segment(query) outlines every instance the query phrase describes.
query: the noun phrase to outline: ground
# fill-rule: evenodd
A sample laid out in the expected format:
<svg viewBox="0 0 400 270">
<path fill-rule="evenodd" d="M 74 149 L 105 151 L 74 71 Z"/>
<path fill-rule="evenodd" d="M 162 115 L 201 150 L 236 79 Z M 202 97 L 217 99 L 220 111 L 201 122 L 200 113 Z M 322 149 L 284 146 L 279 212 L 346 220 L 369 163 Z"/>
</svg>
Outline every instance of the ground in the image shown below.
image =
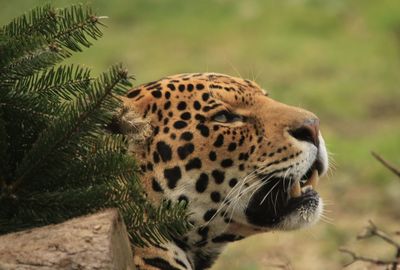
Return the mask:
<svg viewBox="0 0 400 270">
<path fill-rule="evenodd" d="M 327 223 L 323 221 L 315 227 L 299 232 L 266 234 L 233 244 L 227 249 L 213 269 L 280 269 L 275 265 L 289 262 L 293 269 L 339 269 L 349 259 L 336 250 L 342 246 L 348 246 L 372 255 L 392 256 L 392 251 L 379 246 L 379 242 L 356 243 L 355 237 L 370 218 L 387 231 L 400 230 L 400 182 L 371 157 L 370 151 L 374 150 L 395 164 L 400 164 L 400 0 L 348 0 L 326 1 L 320 0 L 246 1 L 212 0 L 196 1 L 162 1 L 154 0 L 116 1 L 97 0 L 90 2 L 99 15 L 108 15 L 105 37 L 91 49 L 75 56 L 69 62 L 89 64 L 97 73 L 116 61 L 124 62 L 135 75 L 138 84 L 175 73 L 213 71 L 253 79 L 270 92 L 271 96 L 283 102 L 304 107 L 320 115 L 323 131 L 334 165 L 330 175 L 321 182 L 321 192 L 328 203 Z M 49 2 L 42 0 L 28 0 L 10 1 L 0 0 L 0 24 L 39 4 Z M 78 1 L 53 1 L 55 6 L 64 6 Z M 346 269 L 364 269 L 358 264 Z"/>
</svg>

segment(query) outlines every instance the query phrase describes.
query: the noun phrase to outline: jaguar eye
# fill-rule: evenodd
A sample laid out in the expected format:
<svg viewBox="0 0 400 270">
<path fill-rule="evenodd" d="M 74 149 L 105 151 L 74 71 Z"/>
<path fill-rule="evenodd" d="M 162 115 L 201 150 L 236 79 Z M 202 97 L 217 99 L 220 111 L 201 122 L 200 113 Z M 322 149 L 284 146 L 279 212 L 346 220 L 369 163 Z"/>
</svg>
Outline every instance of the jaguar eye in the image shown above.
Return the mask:
<svg viewBox="0 0 400 270">
<path fill-rule="evenodd" d="M 221 123 L 231 123 L 245 120 L 245 117 L 232 113 L 228 111 L 224 110 L 217 113 L 212 117 L 212 120 Z"/>
</svg>

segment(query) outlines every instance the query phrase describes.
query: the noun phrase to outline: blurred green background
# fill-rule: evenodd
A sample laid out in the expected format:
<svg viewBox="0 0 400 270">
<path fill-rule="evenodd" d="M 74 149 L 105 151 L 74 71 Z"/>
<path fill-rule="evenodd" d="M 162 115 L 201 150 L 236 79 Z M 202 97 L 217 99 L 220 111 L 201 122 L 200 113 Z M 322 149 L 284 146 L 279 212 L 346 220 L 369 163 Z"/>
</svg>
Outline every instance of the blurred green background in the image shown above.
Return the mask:
<svg viewBox="0 0 400 270">
<path fill-rule="evenodd" d="M 371 157 L 370 151 L 374 150 L 393 163 L 400 166 L 400 0 L 283 0 L 279 1 L 251 0 L 246 1 L 212 0 L 191 1 L 133 0 L 94 0 L 83 2 L 91 5 L 98 15 L 107 15 L 105 36 L 90 49 L 72 57 L 68 62 L 85 64 L 99 72 L 115 62 L 123 62 L 135 76 L 138 84 L 176 73 L 213 71 L 252 79 L 269 91 L 272 97 L 286 103 L 304 107 L 316 113 L 321 119 L 323 132 L 333 160 L 331 174 L 321 182 L 321 192 L 327 203 L 327 220 L 309 229 L 297 232 L 264 234 L 230 245 L 213 269 L 283 269 L 282 265 L 291 265 L 289 269 L 341 269 L 348 258 L 336 250 L 343 245 L 367 254 L 389 258 L 394 252 L 377 241 L 357 243 L 355 236 L 370 219 L 389 232 L 400 229 L 400 181 Z M 83 1 L 0 0 L 0 24 L 4 24 L 14 17 L 38 5 L 50 2 L 58 8 Z M 355 264 L 345 269 L 366 269 L 360 264 Z"/>
</svg>

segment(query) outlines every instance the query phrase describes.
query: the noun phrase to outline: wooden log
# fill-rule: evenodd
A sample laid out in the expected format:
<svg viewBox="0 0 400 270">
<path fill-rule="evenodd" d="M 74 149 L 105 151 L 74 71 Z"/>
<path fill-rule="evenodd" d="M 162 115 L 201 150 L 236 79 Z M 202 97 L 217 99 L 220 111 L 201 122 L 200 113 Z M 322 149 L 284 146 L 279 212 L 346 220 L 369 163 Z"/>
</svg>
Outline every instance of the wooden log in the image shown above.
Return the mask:
<svg viewBox="0 0 400 270">
<path fill-rule="evenodd" d="M 120 215 L 116 209 L 109 209 L 92 215 L 72 219 L 60 224 L 47 226 L 5 235 L 0 237 L 0 270 L 29 270 L 72 269 L 86 270 L 87 269 L 135 269 L 133 262 L 133 257 L 125 225 Z"/>
</svg>

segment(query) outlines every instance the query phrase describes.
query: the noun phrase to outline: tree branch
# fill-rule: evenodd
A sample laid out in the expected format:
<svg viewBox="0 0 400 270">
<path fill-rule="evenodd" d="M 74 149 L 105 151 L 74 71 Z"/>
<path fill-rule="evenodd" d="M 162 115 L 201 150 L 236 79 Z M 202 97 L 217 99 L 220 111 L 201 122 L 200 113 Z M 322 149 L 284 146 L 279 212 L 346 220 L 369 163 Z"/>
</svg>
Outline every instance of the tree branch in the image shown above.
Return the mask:
<svg viewBox="0 0 400 270">
<path fill-rule="evenodd" d="M 371 263 L 375 265 L 385 265 L 389 268 L 386 269 L 396 270 L 400 262 L 400 244 L 389 235 L 382 231 L 370 220 L 368 225 L 362 233 L 357 236 L 357 240 L 361 240 L 371 238 L 375 236 L 383 240 L 387 243 L 395 247 L 396 251 L 396 255 L 392 260 L 388 260 L 376 259 L 356 254 L 356 253 L 350 250 L 343 248 L 339 249 L 339 251 L 347 254 L 352 257 L 352 261 L 344 265 L 346 267 L 350 265 L 357 261 L 361 261 Z"/>
<path fill-rule="evenodd" d="M 375 158 L 387 168 L 391 171 L 396 175 L 399 177 L 400 177 L 400 169 L 396 168 L 395 166 L 384 159 L 378 154 L 373 151 L 371 153 L 373 156 Z"/>
<path fill-rule="evenodd" d="M 369 221 L 369 226 L 366 227 L 365 231 L 358 235 L 357 238 L 358 239 L 366 239 L 371 237 L 376 236 L 379 238 L 380 238 L 391 245 L 393 245 L 396 249 L 400 250 L 400 243 L 399 243 L 390 237 L 389 235 L 382 231 L 378 229 L 376 225 L 370 220 Z"/>
<path fill-rule="evenodd" d="M 398 263 L 397 261 L 393 260 L 387 260 L 375 259 L 359 255 L 352 251 L 344 248 L 340 248 L 339 251 L 347 254 L 351 256 L 352 257 L 352 261 L 344 265 L 344 267 L 346 267 L 358 261 L 368 262 L 377 265 L 393 265 Z"/>
</svg>

